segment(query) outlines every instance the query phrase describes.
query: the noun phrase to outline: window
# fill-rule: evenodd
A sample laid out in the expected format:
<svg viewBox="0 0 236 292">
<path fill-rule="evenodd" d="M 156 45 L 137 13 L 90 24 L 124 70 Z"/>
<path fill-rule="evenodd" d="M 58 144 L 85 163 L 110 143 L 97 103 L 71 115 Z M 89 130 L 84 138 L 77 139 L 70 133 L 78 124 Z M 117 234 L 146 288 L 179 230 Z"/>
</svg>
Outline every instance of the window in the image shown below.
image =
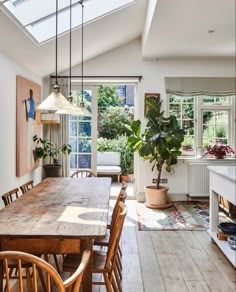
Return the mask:
<svg viewBox="0 0 236 292">
<path fill-rule="evenodd" d="M 235 105 L 235 96 L 209 96 L 205 95 L 193 96 L 182 96 L 169 93 L 168 95 L 169 109 L 169 114 L 175 115 L 179 123 L 180 127 L 186 130 L 185 138 L 182 144 L 182 151 L 184 155 L 188 154 L 193 155 L 197 147 L 201 147 L 205 148 L 211 144 L 219 143 L 232 145 L 233 141 L 234 126 L 233 119 L 233 109 Z"/>
<path fill-rule="evenodd" d="M 169 98 L 169 113 L 175 116 L 176 116 L 177 119 L 181 128 L 185 129 L 186 133 L 184 141 L 182 146 L 184 151 L 193 151 L 194 145 L 194 117 L 195 119 L 194 110 L 194 98 L 192 97 L 182 97 L 174 95 L 170 95 Z"/>
</svg>

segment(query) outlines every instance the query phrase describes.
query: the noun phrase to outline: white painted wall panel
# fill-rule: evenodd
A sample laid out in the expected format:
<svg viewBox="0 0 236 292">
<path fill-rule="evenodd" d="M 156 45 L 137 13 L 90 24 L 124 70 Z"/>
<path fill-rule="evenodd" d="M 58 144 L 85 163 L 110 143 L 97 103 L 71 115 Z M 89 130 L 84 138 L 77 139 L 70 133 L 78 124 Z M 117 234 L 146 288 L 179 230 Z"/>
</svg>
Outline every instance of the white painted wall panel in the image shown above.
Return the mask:
<svg viewBox="0 0 236 292">
<path fill-rule="evenodd" d="M 36 76 L 31 72 L 19 66 L 12 60 L 0 51 L 0 195 L 1 195 L 9 190 L 19 186 L 32 178 L 37 184 L 41 179 L 41 168 L 37 168 L 33 173 L 26 174 L 26 175 L 20 178 L 16 177 L 16 75 L 20 75 L 41 85 L 42 81 L 40 77 Z"/>
</svg>

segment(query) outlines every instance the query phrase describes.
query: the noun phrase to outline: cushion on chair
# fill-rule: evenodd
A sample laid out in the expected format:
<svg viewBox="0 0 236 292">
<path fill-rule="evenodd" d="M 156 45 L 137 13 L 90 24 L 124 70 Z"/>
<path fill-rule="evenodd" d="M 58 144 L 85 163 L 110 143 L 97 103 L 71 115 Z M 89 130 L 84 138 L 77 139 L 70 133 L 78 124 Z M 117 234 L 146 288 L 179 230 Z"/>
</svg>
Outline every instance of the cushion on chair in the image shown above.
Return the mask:
<svg viewBox="0 0 236 292">
<path fill-rule="evenodd" d="M 121 171 L 121 167 L 112 165 L 110 166 L 105 165 L 101 166 L 97 166 L 97 173 L 120 173 Z"/>
</svg>

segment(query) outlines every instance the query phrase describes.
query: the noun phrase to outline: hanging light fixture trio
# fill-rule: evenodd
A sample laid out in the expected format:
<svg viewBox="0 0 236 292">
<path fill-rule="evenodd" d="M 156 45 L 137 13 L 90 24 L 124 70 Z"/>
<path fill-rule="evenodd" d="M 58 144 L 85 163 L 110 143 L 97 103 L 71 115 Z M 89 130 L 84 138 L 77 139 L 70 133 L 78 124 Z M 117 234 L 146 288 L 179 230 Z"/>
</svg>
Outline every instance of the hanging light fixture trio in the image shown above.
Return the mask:
<svg viewBox="0 0 236 292">
<path fill-rule="evenodd" d="M 61 94 L 60 90 L 60 86 L 58 85 L 58 81 L 57 76 L 58 78 L 57 69 L 57 64 L 58 44 L 58 0 L 56 0 L 56 26 L 55 45 L 55 59 L 56 57 L 55 66 L 55 71 L 56 81 L 54 86 L 53 87 L 53 91 L 38 107 L 39 110 L 58 111 L 56 110 L 65 109 L 69 109 L 73 108 L 73 105 Z"/>
</svg>

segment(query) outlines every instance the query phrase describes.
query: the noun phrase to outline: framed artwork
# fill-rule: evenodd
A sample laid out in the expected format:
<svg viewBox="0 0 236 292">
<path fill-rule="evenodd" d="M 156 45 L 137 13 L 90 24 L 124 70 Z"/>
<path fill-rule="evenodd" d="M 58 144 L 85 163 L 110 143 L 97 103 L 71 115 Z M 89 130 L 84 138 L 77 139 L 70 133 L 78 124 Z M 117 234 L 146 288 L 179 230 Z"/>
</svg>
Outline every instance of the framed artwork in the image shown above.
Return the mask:
<svg viewBox="0 0 236 292">
<path fill-rule="evenodd" d="M 144 106 L 144 116 L 145 116 L 148 109 L 148 106 L 147 106 L 145 101 L 147 97 L 151 97 L 155 100 L 159 100 L 160 98 L 160 94 L 158 93 L 145 93 Z"/>
<path fill-rule="evenodd" d="M 16 176 L 19 177 L 24 175 L 29 172 L 38 167 L 38 162 L 35 162 L 33 156 L 33 151 L 34 147 L 33 136 L 36 134 L 41 137 L 41 131 L 40 112 L 36 109 L 41 100 L 41 86 L 27 79 L 17 75 L 16 78 Z"/>
</svg>

